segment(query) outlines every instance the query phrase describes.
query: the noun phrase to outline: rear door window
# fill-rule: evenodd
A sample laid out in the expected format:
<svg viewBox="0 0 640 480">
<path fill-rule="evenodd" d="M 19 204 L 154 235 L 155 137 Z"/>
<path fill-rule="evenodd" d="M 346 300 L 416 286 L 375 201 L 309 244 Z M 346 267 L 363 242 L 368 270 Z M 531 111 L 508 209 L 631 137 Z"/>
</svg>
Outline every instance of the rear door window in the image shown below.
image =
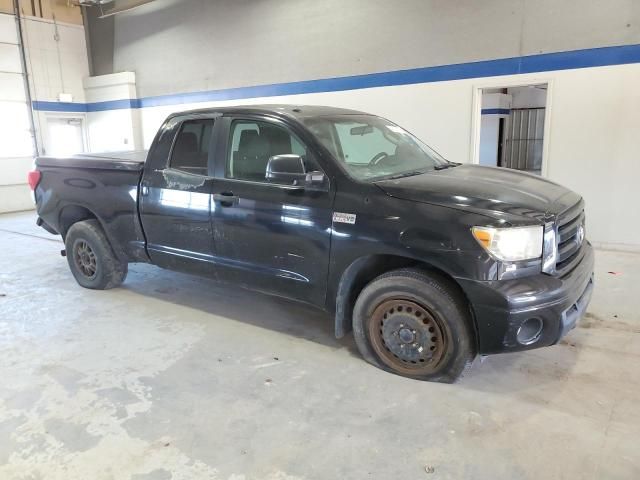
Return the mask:
<svg viewBox="0 0 640 480">
<path fill-rule="evenodd" d="M 213 119 L 186 120 L 181 126 L 173 147 L 169 166 L 173 169 L 199 175 L 208 175 L 208 164 L 209 150 L 214 121 Z"/>
</svg>

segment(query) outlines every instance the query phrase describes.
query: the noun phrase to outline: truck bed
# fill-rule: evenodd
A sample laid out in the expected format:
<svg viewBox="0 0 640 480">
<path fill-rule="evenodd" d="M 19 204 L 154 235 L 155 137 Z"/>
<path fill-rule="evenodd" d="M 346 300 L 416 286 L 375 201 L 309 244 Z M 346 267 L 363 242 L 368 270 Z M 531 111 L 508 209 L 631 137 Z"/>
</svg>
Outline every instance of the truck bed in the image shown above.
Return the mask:
<svg viewBox="0 0 640 480">
<path fill-rule="evenodd" d="M 38 157 L 35 163 L 42 176 L 38 190 L 38 209 L 40 222 L 44 223 L 49 231 L 59 233 L 64 237 L 69 226 L 80 219 L 98 218 L 118 257 L 128 261 L 148 261 L 143 233 L 138 214 L 137 206 L 139 185 L 146 156 L 146 151 L 136 151 L 101 154 L 84 154 L 67 157 Z"/>
<path fill-rule="evenodd" d="M 122 152 L 82 154 L 65 157 L 49 157 L 45 156 L 37 158 L 37 165 L 44 167 L 70 167 L 125 170 L 141 171 L 147 154 L 147 150 L 139 150 L 141 151 Z"/>
</svg>

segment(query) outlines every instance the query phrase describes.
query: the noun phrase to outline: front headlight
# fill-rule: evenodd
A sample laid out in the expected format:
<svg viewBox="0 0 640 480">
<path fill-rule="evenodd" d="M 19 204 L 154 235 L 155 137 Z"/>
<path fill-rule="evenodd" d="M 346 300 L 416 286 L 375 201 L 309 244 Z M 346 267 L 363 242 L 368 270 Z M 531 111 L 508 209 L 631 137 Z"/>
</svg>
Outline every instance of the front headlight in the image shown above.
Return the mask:
<svg viewBox="0 0 640 480">
<path fill-rule="evenodd" d="M 496 228 L 490 227 L 473 227 L 472 232 L 477 241 L 494 257 L 502 261 L 513 262 L 540 258 L 542 254 L 543 240 L 543 226 L 529 226 L 527 227 Z"/>
</svg>

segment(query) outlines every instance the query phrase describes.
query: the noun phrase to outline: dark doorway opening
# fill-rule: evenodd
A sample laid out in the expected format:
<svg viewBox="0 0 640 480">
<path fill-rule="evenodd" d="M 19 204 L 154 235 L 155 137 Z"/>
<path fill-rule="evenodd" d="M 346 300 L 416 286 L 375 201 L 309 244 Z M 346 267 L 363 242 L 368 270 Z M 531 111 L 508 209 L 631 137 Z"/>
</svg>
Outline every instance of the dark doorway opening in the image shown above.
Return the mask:
<svg viewBox="0 0 640 480">
<path fill-rule="evenodd" d="M 496 166 L 515 169 L 537 174 L 541 174 L 544 142 L 547 90 L 546 83 L 525 86 L 482 89 L 482 100 L 479 160 L 480 165 Z"/>
</svg>

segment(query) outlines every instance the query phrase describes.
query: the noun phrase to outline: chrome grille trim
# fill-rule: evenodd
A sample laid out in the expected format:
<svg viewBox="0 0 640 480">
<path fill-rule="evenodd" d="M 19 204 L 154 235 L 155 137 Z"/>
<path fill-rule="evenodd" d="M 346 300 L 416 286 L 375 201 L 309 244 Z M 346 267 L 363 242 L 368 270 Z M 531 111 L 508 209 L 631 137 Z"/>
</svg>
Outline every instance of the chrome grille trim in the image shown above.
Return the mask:
<svg viewBox="0 0 640 480">
<path fill-rule="evenodd" d="M 562 214 L 558 216 L 557 223 L 557 235 L 558 257 L 556 263 L 556 276 L 564 276 L 571 272 L 580 261 L 584 253 L 583 248 L 585 242 L 584 237 L 581 242 L 578 234 L 580 227 L 584 228 L 585 215 L 584 214 L 584 204 L 582 200 L 579 203 Z"/>
</svg>

